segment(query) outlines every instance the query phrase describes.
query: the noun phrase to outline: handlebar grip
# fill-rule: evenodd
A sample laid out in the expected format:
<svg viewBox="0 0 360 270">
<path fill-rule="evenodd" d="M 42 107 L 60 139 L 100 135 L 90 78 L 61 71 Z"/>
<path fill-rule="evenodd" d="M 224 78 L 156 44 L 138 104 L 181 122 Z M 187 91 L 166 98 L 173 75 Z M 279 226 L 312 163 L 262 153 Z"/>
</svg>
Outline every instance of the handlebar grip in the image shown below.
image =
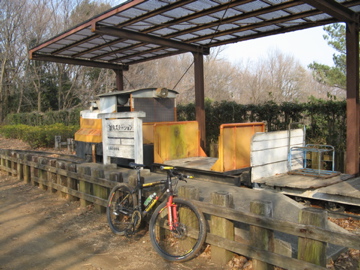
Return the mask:
<svg viewBox="0 0 360 270">
<path fill-rule="evenodd" d="M 174 167 L 170 166 L 160 166 L 160 169 L 163 170 L 171 170 L 176 169 Z"/>
</svg>

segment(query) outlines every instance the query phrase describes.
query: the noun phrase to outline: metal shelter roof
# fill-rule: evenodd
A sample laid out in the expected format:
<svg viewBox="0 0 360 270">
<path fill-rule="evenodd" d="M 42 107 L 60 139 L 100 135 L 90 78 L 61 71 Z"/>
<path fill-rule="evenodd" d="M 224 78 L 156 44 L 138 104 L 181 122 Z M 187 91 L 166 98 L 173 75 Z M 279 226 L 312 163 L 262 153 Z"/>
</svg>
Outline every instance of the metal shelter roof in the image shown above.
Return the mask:
<svg viewBox="0 0 360 270">
<path fill-rule="evenodd" d="M 352 22 L 359 24 L 360 0 L 291 0 L 195 0 L 132 0 L 119 5 L 31 49 L 30 54 L 30 59 L 115 69 L 127 69 L 128 65 L 187 52 L 208 54 L 211 47 L 282 33 L 323 25 L 336 22 Z"/>
</svg>

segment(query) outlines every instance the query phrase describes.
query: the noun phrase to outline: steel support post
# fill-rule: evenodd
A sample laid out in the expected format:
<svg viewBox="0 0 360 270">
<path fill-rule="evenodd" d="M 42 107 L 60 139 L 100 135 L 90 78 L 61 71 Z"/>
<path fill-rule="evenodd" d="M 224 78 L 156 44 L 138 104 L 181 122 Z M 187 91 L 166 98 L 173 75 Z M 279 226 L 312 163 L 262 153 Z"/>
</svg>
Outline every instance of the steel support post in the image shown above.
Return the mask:
<svg viewBox="0 0 360 270">
<path fill-rule="evenodd" d="M 203 54 L 199 53 L 193 53 L 194 59 L 194 66 L 195 88 L 195 103 L 196 115 L 196 119 L 199 125 L 200 135 L 200 145 L 203 149 L 205 152 L 206 148 L 206 140 L 205 117 L 205 108 L 204 103 L 205 105 L 204 86 L 204 73 Z"/>
<path fill-rule="evenodd" d="M 116 75 L 116 87 L 118 91 L 120 91 L 124 90 L 123 75 L 123 70 L 119 69 L 114 69 L 114 71 Z"/>
<path fill-rule="evenodd" d="M 347 137 L 346 160 L 346 173 L 358 175 L 359 173 L 359 32 L 358 25 L 354 23 L 346 23 L 346 46 L 347 52 L 346 57 L 347 79 Z"/>
</svg>

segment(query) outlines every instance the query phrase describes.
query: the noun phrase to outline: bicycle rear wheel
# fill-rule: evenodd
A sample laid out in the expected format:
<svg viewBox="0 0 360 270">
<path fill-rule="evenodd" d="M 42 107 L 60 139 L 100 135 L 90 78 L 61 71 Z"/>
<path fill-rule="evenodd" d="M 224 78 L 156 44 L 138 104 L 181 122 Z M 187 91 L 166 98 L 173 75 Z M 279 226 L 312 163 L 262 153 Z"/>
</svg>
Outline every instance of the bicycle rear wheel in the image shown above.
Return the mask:
<svg viewBox="0 0 360 270">
<path fill-rule="evenodd" d="M 206 236 L 206 223 L 203 214 L 199 211 L 197 207 L 188 201 L 178 198 L 174 198 L 173 203 L 176 207 L 178 215 L 178 222 L 173 230 L 170 230 L 168 222 L 168 218 L 169 214 L 166 205 L 166 201 L 160 204 L 156 209 L 150 221 L 149 228 L 151 242 L 155 250 L 166 260 L 171 261 L 183 262 L 191 259 L 198 255 L 204 243 Z"/>
<path fill-rule="evenodd" d="M 131 192 L 131 190 L 128 185 L 124 184 L 119 184 L 113 188 L 109 196 L 108 200 L 107 211 L 107 219 L 110 227 L 113 233 L 120 235 L 124 235 L 129 232 L 133 230 L 133 226 L 132 215 L 134 211 L 137 204 L 137 200 L 135 194 Z"/>
</svg>

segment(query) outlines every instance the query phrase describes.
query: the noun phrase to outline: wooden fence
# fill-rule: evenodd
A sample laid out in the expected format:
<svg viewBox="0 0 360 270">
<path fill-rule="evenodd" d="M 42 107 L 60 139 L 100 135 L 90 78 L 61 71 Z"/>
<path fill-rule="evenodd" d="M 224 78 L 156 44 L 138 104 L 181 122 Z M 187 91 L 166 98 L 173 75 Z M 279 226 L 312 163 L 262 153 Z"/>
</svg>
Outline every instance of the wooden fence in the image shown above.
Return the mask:
<svg viewBox="0 0 360 270">
<path fill-rule="evenodd" d="M 212 260 L 218 263 L 225 264 L 236 253 L 253 259 L 254 269 L 268 269 L 269 265 L 274 265 L 286 269 L 326 269 L 326 247 L 328 243 L 360 250 L 360 235 L 348 233 L 341 233 L 328 230 L 325 225 L 327 219 L 326 212 L 316 209 L 303 209 L 300 214 L 299 223 L 295 223 L 271 218 L 272 207 L 271 203 L 258 201 L 249 202 L 251 213 L 239 211 L 232 208 L 232 195 L 226 192 L 216 191 L 211 194 L 211 202 L 199 202 L 199 191 L 196 187 L 184 185 L 179 188 L 179 195 L 190 199 L 205 213 L 208 224 L 208 231 L 206 242 L 212 246 Z M 118 182 L 125 182 L 134 183 L 135 175 L 133 170 L 126 170 L 110 166 L 105 167 L 98 164 L 82 164 L 75 161 L 60 159 L 56 156 L 22 151 L 0 149 L 0 169 L 7 172 L 22 181 L 36 185 L 45 190 L 56 192 L 70 200 L 80 200 L 81 205 L 94 204 L 96 211 L 104 212 L 109 191 Z M 294 256 L 275 250 L 275 231 L 298 237 L 298 253 Z M 247 240 L 236 234 L 239 228 L 239 224 L 246 227 Z"/>
</svg>

